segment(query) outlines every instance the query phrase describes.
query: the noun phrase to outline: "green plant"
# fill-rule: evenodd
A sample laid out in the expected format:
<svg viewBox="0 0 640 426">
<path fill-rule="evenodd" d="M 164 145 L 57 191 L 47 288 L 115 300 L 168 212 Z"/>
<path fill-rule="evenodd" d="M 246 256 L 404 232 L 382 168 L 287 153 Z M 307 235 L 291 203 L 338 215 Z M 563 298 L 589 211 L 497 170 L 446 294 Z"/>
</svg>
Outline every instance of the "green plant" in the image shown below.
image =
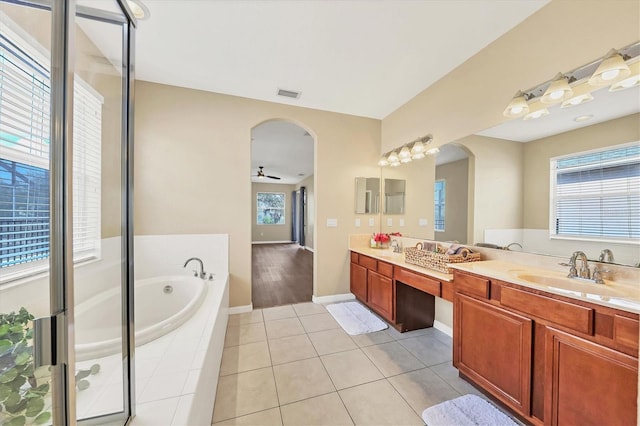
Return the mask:
<svg viewBox="0 0 640 426">
<path fill-rule="evenodd" d="M 33 336 L 33 316 L 23 306 L 18 313 L 0 314 L 0 423 L 4 426 L 20 426 L 28 424 L 44 424 L 49 422 L 51 418 L 51 412 L 45 409 L 50 386 L 48 368 L 34 369 L 33 356 L 33 349 L 31 343 Z"/>
</svg>

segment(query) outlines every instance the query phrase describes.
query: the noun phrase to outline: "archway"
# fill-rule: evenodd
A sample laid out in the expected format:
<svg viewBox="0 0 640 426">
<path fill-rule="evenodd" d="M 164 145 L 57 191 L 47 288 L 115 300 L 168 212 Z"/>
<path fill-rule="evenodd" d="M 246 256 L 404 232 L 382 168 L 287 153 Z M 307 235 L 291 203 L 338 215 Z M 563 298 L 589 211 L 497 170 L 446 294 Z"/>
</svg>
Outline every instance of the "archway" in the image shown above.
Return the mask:
<svg viewBox="0 0 640 426">
<path fill-rule="evenodd" d="M 271 119 L 256 125 L 251 132 L 251 141 L 252 253 L 252 303 L 255 309 L 294 303 L 311 302 L 313 293 L 315 234 L 315 139 L 309 131 L 302 126 L 289 120 Z"/>
</svg>

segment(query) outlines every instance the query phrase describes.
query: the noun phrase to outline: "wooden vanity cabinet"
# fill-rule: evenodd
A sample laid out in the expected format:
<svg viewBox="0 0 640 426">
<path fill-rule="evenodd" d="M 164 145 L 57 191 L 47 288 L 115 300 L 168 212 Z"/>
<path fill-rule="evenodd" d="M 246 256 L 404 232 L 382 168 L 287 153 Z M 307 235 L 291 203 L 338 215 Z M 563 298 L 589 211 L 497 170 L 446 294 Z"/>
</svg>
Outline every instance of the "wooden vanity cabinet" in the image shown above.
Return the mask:
<svg viewBox="0 0 640 426">
<path fill-rule="evenodd" d="M 387 320 L 392 321 L 393 319 L 393 283 L 391 278 L 382 275 L 376 272 L 369 270 L 368 273 L 368 291 L 367 304 Z"/>
<path fill-rule="evenodd" d="M 388 321 L 393 323 L 394 317 L 394 292 L 392 276 L 393 276 L 393 265 L 358 253 L 351 252 L 350 277 L 350 290 L 358 299 L 376 312 Z"/>
<path fill-rule="evenodd" d="M 474 298 L 458 293 L 455 298 L 454 345 L 454 365 L 462 374 L 489 391 L 500 400 L 522 414 L 528 416 L 530 412 L 532 337 L 533 323 L 530 319 Z"/>
<path fill-rule="evenodd" d="M 454 275 L 454 364 L 462 375 L 490 393 L 533 424 L 558 425 L 635 425 L 637 421 L 638 370 L 638 315 L 603 306 L 556 295 L 472 274 L 456 271 Z"/>
<path fill-rule="evenodd" d="M 545 406 L 545 424 L 555 425 L 637 425 L 638 359 L 598 344 L 549 327 L 546 333 L 546 373 L 544 402 Z"/>
</svg>

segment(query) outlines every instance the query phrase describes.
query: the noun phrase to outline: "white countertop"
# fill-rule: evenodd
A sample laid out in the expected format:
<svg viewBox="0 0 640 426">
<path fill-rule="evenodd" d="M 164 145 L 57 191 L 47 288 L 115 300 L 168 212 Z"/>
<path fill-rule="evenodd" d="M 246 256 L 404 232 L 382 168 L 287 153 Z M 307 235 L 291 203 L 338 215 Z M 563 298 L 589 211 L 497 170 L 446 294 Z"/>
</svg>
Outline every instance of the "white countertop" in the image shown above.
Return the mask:
<svg viewBox="0 0 640 426">
<path fill-rule="evenodd" d="M 430 276 L 438 280 L 445 282 L 449 282 L 453 281 L 453 275 L 444 273 L 430 269 L 421 267 L 417 265 L 411 264 L 405 261 L 404 253 L 394 253 L 391 248 L 381 249 L 357 246 L 359 247 L 349 247 L 350 250 L 385 262 L 390 263 L 421 274 Z"/>
<path fill-rule="evenodd" d="M 514 263 L 496 260 L 486 260 L 477 262 L 453 264 L 448 266 L 461 271 L 472 273 L 542 291 L 630 312 L 640 314 L 640 284 L 636 283 L 605 280 L 605 284 L 600 284 L 590 281 L 572 278 L 567 278 L 565 273 Z"/>
</svg>

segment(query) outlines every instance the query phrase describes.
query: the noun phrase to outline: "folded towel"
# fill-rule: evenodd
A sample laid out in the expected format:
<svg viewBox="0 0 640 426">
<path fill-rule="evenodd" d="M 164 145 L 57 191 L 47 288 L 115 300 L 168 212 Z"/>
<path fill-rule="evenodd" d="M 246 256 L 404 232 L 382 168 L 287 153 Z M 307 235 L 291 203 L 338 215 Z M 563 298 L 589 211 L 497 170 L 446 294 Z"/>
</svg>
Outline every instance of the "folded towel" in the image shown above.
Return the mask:
<svg viewBox="0 0 640 426">
<path fill-rule="evenodd" d="M 469 394 L 435 405 L 424 410 L 422 414 L 422 418 L 428 426 L 482 426 L 486 425 L 499 426 L 518 426 L 515 422 L 496 407 L 484 399 L 477 396 Z"/>
</svg>

